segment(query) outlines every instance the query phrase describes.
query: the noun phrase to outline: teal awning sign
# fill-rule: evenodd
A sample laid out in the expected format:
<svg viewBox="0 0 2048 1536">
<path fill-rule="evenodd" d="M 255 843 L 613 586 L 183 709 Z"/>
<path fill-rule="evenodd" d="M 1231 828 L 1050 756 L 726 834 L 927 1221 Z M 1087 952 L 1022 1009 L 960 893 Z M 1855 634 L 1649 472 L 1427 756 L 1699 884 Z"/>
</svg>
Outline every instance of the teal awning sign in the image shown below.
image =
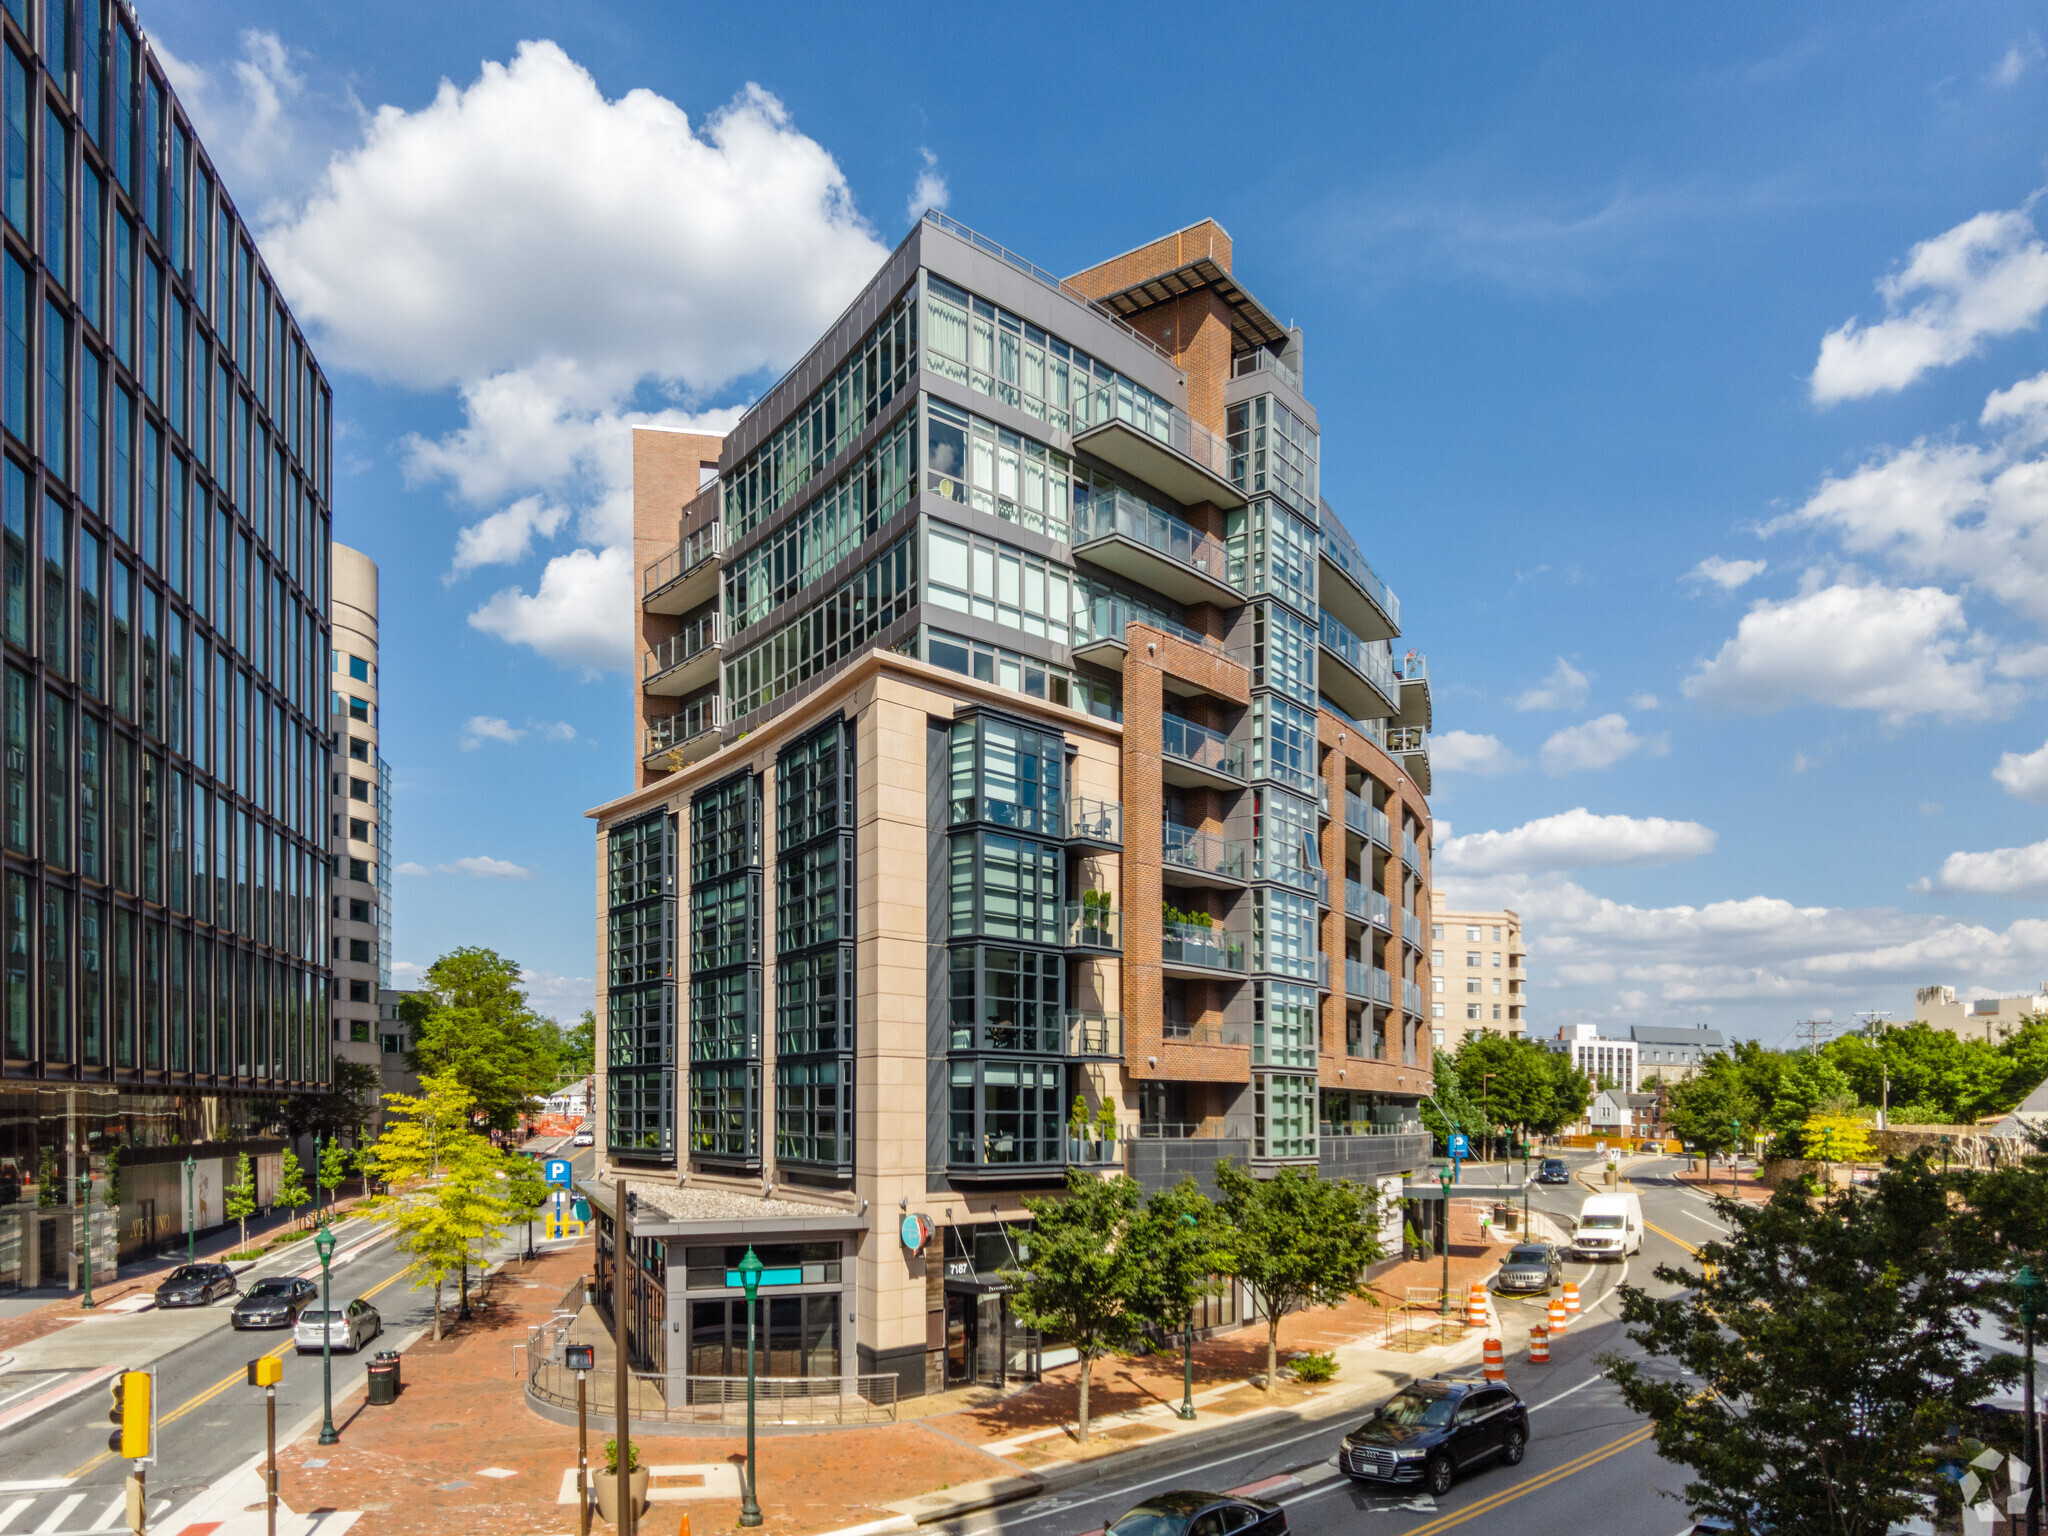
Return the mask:
<svg viewBox="0 0 2048 1536">
<path fill-rule="evenodd" d="M 757 1283 L 761 1287 L 796 1285 L 802 1283 L 802 1270 L 800 1266 L 781 1268 L 764 1268 L 761 1272 Z M 726 1286 L 737 1289 L 744 1288 L 744 1277 L 738 1269 L 727 1269 L 725 1279 Z"/>
</svg>

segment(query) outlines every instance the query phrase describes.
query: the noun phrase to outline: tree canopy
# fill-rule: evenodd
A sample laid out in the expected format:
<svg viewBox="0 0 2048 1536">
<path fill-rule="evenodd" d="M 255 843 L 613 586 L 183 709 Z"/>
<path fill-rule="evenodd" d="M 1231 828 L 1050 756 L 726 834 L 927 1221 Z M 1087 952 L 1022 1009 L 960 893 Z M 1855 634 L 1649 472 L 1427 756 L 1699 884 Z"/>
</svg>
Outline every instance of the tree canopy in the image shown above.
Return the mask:
<svg viewBox="0 0 2048 1536">
<path fill-rule="evenodd" d="M 1515 1127 L 1531 1135 L 1551 1135 L 1581 1117 L 1592 1095 L 1592 1085 L 1567 1054 L 1526 1038 L 1483 1031 L 1467 1035 L 1454 1056 L 1465 1102 L 1480 1105 L 1481 1119 L 1496 1127 Z"/>
<path fill-rule="evenodd" d="M 511 1130 L 521 1113 L 555 1086 L 556 1059 L 551 1031 L 557 1027 L 534 1014 L 520 985 L 518 964 L 484 947 L 462 947 L 440 957 L 427 970 L 421 992 L 400 1005 L 414 1044 L 407 1054 L 408 1067 L 416 1073 L 454 1080 L 470 1094 L 475 1110 L 492 1129 Z"/>
</svg>

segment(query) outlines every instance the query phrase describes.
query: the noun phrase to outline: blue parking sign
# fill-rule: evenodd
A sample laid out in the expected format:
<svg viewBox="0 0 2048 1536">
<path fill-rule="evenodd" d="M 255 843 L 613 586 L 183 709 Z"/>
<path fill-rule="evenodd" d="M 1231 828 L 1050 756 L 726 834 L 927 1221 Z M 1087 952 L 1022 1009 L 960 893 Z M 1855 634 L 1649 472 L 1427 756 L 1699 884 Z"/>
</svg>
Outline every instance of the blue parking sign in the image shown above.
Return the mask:
<svg viewBox="0 0 2048 1536">
<path fill-rule="evenodd" d="M 566 1187 L 571 1183 L 572 1177 L 571 1163 L 568 1159 L 552 1158 L 545 1162 L 545 1177 L 548 1184 Z"/>
<path fill-rule="evenodd" d="M 1453 1132 L 1449 1139 L 1449 1155 L 1452 1159 L 1460 1161 L 1464 1160 L 1470 1156 L 1469 1139 L 1464 1132 Z"/>
</svg>

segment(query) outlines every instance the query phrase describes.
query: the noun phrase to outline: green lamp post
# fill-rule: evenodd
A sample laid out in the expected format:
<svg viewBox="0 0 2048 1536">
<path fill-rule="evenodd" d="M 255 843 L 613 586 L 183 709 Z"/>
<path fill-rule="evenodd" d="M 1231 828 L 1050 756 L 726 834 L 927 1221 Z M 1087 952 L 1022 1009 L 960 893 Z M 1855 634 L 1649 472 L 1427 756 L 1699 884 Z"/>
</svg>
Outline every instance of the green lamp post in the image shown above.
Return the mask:
<svg viewBox="0 0 2048 1536">
<path fill-rule="evenodd" d="M 742 1505 L 738 1523 L 742 1527 L 759 1527 L 764 1521 L 757 1500 L 755 1446 L 756 1329 L 755 1319 L 756 1303 L 761 1276 L 765 1267 L 750 1245 L 738 1267 L 745 1293 L 747 1310 L 747 1429 L 744 1480 L 742 1490 Z"/>
<path fill-rule="evenodd" d="M 1731 1121 L 1732 1140 L 1730 1156 L 1731 1198 L 1737 1195 L 1739 1168 L 1739 1155 L 1742 1142 L 1743 1125 L 1739 1120 Z"/>
<path fill-rule="evenodd" d="M 1184 1365 L 1184 1390 L 1183 1401 L 1178 1410 L 1178 1417 L 1184 1420 L 1192 1420 L 1197 1416 L 1192 1400 L 1192 1305 L 1185 1322 L 1183 1355 Z M 1192 1229 L 1198 1225 L 1196 1218 L 1192 1213 L 1182 1212 L 1179 1218 L 1179 1223 Z"/>
<path fill-rule="evenodd" d="M 331 1342 L 332 1318 L 330 1280 L 330 1265 L 336 1242 L 331 1226 L 322 1225 L 314 1241 L 322 1269 L 322 1329 L 323 1421 L 318 1443 L 324 1446 L 338 1444 L 338 1434 L 333 1423 L 331 1389 Z"/>
<path fill-rule="evenodd" d="M 90 1200 L 91 1190 L 90 1175 L 88 1170 L 78 1176 L 81 1205 L 81 1236 L 80 1249 L 83 1266 L 82 1280 L 83 1296 L 81 1304 L 82 1309 L 90 1310 L 95 1307 L 92 1295 L 91 1264 L 91 1215 Z"/>
<path fill-rule="evenodd" d="M 1950 1153 L 1952 1137 L 1946 1133 L 1939 1138 L 1942 1151 L 1943 1167 L 1944 1176 L 1949 1172 Z"/>
<path fill-rule="evenodd" d="M 196 1208 L 194 1195 L 197 1166 L 196 1157 L 188 1153 L 183 1165 L 186 1187 L 185 1205 L 188 1245 L 187 1263 L 194 1262 Z"/>
<path fill-rule="evenodd" d="M 1522 1237 L 1525 1242 L 1530 1240 L 1529 1188 L 1532 1180 L 1533 1148 L 1532 1142 L 1525 1129 L 1523 1146 L 1525 1165 L 1525 1175 L 1523 1192 Z"/>
<path fill-rule="evenodd" d="M 2024 1332 L 2024 1394 L 2026 1459 L 2039 1466 L 2034 1374 L 2034 1354 L 2035 1332 L 2040 1296 L 2044 1283 L 2028 1266 L 2023 1266 L 2015 1277 Z M 2040 1536 L 2040 1500 L 2035 1483 L 2030 1483 L 2027 1496 L 2027 1530 L 2030 1536 Z"/>
<path fill-rule="evenodd" d="M 1439 1172 L 1439 1180 L 1443 1193 L 1443 1205 L 1440 1221 L 1439 1239 L 1443 1254 L 1441 1315 L 1447 1319 L 1451 1314 L 1451 1298 L 1448 1275 L 1450 1209 L 1449 1204 L 1450 1192 L 1455 1176 L 1452 1168 L 1447 1166 Z"/>
</svg>

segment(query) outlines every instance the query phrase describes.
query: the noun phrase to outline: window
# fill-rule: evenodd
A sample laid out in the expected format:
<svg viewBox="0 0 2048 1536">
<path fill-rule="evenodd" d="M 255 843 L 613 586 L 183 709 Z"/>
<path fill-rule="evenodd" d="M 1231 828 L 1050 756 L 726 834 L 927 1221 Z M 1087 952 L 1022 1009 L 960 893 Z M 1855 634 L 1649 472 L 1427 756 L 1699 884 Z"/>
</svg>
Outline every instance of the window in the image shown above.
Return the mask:
<svg viewBox="0 0 2048 1536">
<path fill-rule="evenodd" d="M 1481 929 L 1476 926 L 1467 926 L 1466 935 L 1468 942 L 1477 943 L 1481 938 Z M 1476 960 L 1468 960 L 1468 963 L 1477 964 Z"/>
<path fill-rule="evenodd" d="M 372 798 L 370 784 L 364 780 L 352 777 L 349 781 L 349 795 L 351 799 L 362 802 L 369 802 Z"/>
<path fill-rule="evenodd" d="M 1500 995 L 1502 990 L 1501 980 L 1498 978 L 1492 978 L 1491 989 L 1493 995 Z"/>
<path fill-rule="evenodd" d="M 1500 952 L 1492 952 L 1491 957 L 1491 964 L 1494 969 L 1500 969 L 1502 962 L 1502 957 Z"/>
<path fill-rule="evenodd" d="M 360 818 L 350 818 L 348 822 L 350 840 L 359 841 L 369 841 L 371 835 L 368 821 Z"/>
<path fill-rule="evenodd" d="M 1482 1005 L 1478 1004 L 1467 1004 L 1466 1009 L 1466 1017 L 1470 1020 L 1476 1020 L 1481 1017 Z"/>
<path fill-rule="evenodd" d="M 1253 1076 L 1254 1096 L 1254 1156 L 1271 1159 L 1315 1157 L 1317 1084 L 1314 1076 L 1255 1072 Z"/>
<path fill-rule="evenodd" d="M 1444 938 L 1444 926 L 1441 924 L 1431 924 L 1431 936 L 1434 941 L 1441 942 Z"/>
<path fill-rule="evenodd" d="M 926 400 L 927 465 L 926 489 L 937 496 L 981 510 L 1063 543 L 1069 539 L 1077 470 L 1065 455 L 1032 439 L 931 397 Z"/>
<path fill-rule="evenodd" d="M 1478 968 L 1481 963 L 1481 957 L 1478 951 L 1468 951 L 1465 956 L 1464 963 L 1467 968 Z"/>
<path fill-rule="evenodd" d="M 724 690 L 732 713 L 743 716 L 768 705 L 793 688 L 847 659 L 911 610 L 916 599 L 917 567 L 915 536 L 905 536 L 815 606 L 724 665 Z"/>
<path fill-rule="evenodd" d="M 18 260 L 11 253 L 5 259 L 5 342 L 4 419 L 8 429 L 24 440 L 29 440 L 29 392 L 30 320 L 28 274 Z"/>
<path fill-rule="evenodd" d="M 671 1163 L 675 1155 L 675 1065 L 673 1049 L 676 984 L 675 821 L 665 810 L 608 830 L 607 1069 L 609 1073 L 607 1143 L 630 1157 Z M 370 873 L 359 861 L 351 861 L 351 877 L 364 878 Z"/>
<path fill-rule="evenodd" d="M 1317 701 L 1318 627 L 1285 608 L 1268 602 L 1253 604 L 1252 687 L 1273 686 L 1311 708 Z"/>
<path fill-rule="evenodd" d="M 1006 1167 L 1061 1164 L 1065 1161 L 1063 1105 L 1064 1069 L 1057 1064 L 998 1058 L 951 1059 L 948 1064 L 948 1162 L 955 1167 Z"/>
<path fill-rule="evenodd" d="M 370 747 L 368 742 L 362 738 L 350 737 L 348 750 L 351 760 L 367 762 L 370 760 Z"/>
<path fill-rule="evenodd" d="M 370 983 L 365 980 L 351 980 L 347 983 L 348 991 L 348 1000 L 353 1003 L 367 1003 L 372 1001 L 370 993 Z"/>
<path fill-rule="evenodd" d="M 1310 518 L 1317 514 L 1318 496 L 1318 433 L 1274 396 L 1262 395 L 1228 408 L 1226 427 L 1233 481 L 1250 495 L 1273 493 Z"/>
<path fill-rule="evenodd" d="M 1258 694 L 1252 699 L 1251 777 L 1273 779 L 1311 794 L 1316 791 L 1316 715 L 1313 709 L 1305 709 L 1272 695 Z"/>
<path fill-rule="evenodd" d="M 745 771 L 697 793 L 691 803 L 689 916 L 690 930 L 690 1144 L 698 1156 L 754 1163 L 760 1156 L 760 966 L 763 914 L 760 784 L 756 775 Z"/>
<path fill-rule="evenodd" d="M 1269 981 L 1253 982 L 1252 1063 L 1256 1066 L 1314 1068 L 1317 1060 L 1319 1036 L 1317 995 L 1314 988 Z"/>
<path fill-rule="evenodd" d="M 1276 788 L 1259 786 L 1253 792 L 1253 878 L 1276 879 L 1300 889 L 1320 893 L 1324 885 L 1320 857 L 1316 844 L 1317 812 L 1314 803 Z"/>
<path fill-rule="evenodd" d="M 1432 991 L 1436 993 L 1442 993 L 1445 989 L 1445 981 L 1443 977 L 1439 975 L 1432 975 L 1431 982 Z"/>
<path fill-rule="evenodd" d="M 370 904 L 367 900 L 350 899 L 348 903 L 348 917 L 351 922 L 368 923 L 374 920 Z"/>
<path fill-rule="evenodd" d="M 1083 679 L 1058 666 L 999 647 L 930 629 L 923 632 L 924 658 L 932 664 L 1014 692 L 1110 720 L 1121 720 L 1120 701 L 1114 685 Z"/>
<path fill-rule="evenodd" d="M 1062 943 L 1061 906 L 1064 857 L 1059 847 L 983 831 L 952 836 L 949 859 L 949 933 L 954 937 L 980 936 L 1052 946 Z"/>
<path fill-rule="evenodd" d="M 1430 965 L 1440 968 L 1444 965 L 1444 952 L 1440 949 L 1433 949 L 1430 953 Z"/>
<path fill-rule="evenodd" d="M 933 522 L 927 534 L 927 587 L 929 599 L 934 604 L 1063 645 L 1068 644 L 1074 601 L 1069 574 L 1063 567 L 1007 545 L 987 541 Z"/>
<path fill-rule="evenodd" d="M 1318 977 L 1317 911 L 1314 899 L 1302 894 L 1256 886 L 1252 892 L 1253 940 L 1253 970 L 1303 978 L 1314 982 Z"/>
<path fill-rule="evenodd" d="M 1063 836 L 1065 738 L 999 716 L 979 712 L 953 722 L 949 740 L 950 819 L 953 825 L 983 820 L 1008 830 L 1054 837 Z"/>
<path fill-rule="evenodd" d="M 1053 953 L 968 945 L 955 947 L 949 956 L 950 1048 L 956 1052 L 984 1052 L 1062 1055 L 1064 958 Z"/>
<path fill-rule="evenodd" d="M 1467 978 L 1464 989 L 1469 993 L 1476 994 L 1482 992 L 1482 981 L 1478 978 Z"/>
<path fill-rule="evenodd" d="M 1320 617 L 1317 593 L 1318 536 L 1314 525 L 1294 515 L 1274 501 L 1263 499 L 1227 514 L 1225 527 L 1231 582 L 1254 596 L 1267 595 L 1282 599 L 1313 622 Z"/>
<path fill-rule="evenodd" d="M 1445 1017 L 1445 1005 L 1441 1003 L 1432 1003 L 1430 1006 L 1430 1017 L 1434 1019 L 1440 1019 Z"/>
</svg>

